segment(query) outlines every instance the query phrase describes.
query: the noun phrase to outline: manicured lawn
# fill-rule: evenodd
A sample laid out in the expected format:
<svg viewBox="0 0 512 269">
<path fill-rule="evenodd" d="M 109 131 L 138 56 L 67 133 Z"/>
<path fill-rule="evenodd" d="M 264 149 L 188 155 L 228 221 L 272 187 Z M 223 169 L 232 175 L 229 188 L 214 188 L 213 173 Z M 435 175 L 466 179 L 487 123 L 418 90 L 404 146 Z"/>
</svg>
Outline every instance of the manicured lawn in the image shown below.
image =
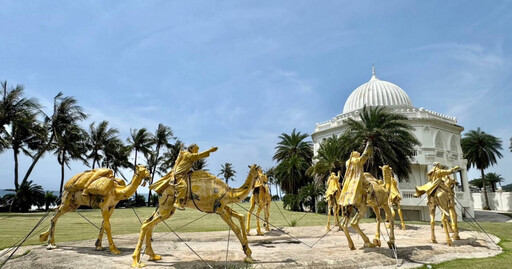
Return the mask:
<svg viewBox="0 0 512 269">
<path fill-rule="evenodd" d="M 196 210 L 188 208 L 184 211 L 177 211 L 166 223 L 177 232 L 197 232 L 227 230 L 227 225 L 217 214 L 206 214 Z M 32 229 L 45 213 L 0 213 L 0 249 L 10 247 L 27 234 Z M 58 219 L 55 238 L 56 243 L 68 241 L 73 241 L 96 238 L 99 230 L 75 212 L 70 212 Z M 282 215 L 277 207 L 282 206 L 282 202 L 271 202 L 270 222 L 277 227 L 287 227 L 292 220 L 297 222 L 296 226 L 313 226 L 326 224 L 326 215 L 300 212 L 292 212 L 281 208 Z M 141 225 L 132 208 L 125 209 L 116 209 L 111 218 L 112 231 L 113 235 L 138 233 Z M 100 211 L 96 209 L 81 209 L 77 211 L 97 226 L 101 225 L 102 220 Z M 52 212 L 36 230 L 24 245 L 41 244 L 38 240 L 39 234 L 48 229 Z M 153 213 L 154 208 L 143 207 L 134 209 L 143 221 Z M 233 210 L 246 215 L 249 203 L 233 204 Z M 156 227 L 155 232 L 170 232 L 169 228 L 162 223 Z M 256 217 L 251 215 L 251 227 L 256 228 Z M 199 220 L 187 225 L 186 224 L 197 219 Z M 263 212 L 259 215 L 263 219 Z"/>
</svg>

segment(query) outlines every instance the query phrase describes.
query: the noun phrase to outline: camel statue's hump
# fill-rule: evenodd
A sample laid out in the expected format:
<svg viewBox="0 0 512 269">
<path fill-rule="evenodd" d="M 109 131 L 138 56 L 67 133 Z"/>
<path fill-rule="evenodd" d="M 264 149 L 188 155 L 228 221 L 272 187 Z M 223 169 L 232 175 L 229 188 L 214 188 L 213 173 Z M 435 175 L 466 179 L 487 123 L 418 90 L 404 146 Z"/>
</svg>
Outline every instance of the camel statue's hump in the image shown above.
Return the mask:
<svg viewBox="0 0 512 269">
<path fill-rule="evenodd" d="M 191 175 L 191 181 L 194 183 L 201 183 L 199 182 L 206 183 L 214 183 L 220 185 L 225 185 L 227 188 L 227 184 L 222 180 L 218 178 L 212 174 L 206 171 L 200 170 L 198 171 L 194 171 Z"/>
</svg>

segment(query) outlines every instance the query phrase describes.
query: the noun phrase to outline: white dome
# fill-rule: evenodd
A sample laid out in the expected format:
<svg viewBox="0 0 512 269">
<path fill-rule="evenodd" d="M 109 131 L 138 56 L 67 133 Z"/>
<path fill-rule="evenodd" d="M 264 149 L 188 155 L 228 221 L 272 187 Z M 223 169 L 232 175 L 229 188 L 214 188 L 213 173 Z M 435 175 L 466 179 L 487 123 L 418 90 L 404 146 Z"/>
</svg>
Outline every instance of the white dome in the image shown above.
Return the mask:
<svg viewBox="0 0 512 269">
<path fill-rule="evenodd" d="M 376 76 L 374 71 L 373 75 L 369 81 L 355 89 L 348 98 L 344 106 L 343 113 L 351 112 L 357 110 L 362 109 L 364 105 L 369 106 L 389 106 L 412 107 L 412 102 L 404 90 L 392 83 L 385 81 L 379 80 Z"/>
</svg>

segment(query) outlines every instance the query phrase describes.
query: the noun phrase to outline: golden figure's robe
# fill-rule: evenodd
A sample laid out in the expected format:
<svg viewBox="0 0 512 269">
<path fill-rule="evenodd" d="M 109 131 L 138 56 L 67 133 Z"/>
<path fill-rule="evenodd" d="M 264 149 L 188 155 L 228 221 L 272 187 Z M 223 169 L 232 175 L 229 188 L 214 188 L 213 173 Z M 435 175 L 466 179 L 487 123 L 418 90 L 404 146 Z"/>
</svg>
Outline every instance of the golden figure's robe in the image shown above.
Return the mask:
<svg viewBox="0 0 512 269">
<path fill-rule="evenodd" d="M 337 191 L 341 191 L 341 187 L 339 181 L 339 177 L 331 175 L 328 180 L 326 186 L 327 184 L 327 189 L 325 195 L 327 197 L 334 194 Z"/>
<path fill-rule="evenodd" d="M 186 150 L 182 150 L 179 154 L 172 171 L 163 177 L 158 181 L 150 185 L 149 188 L 155 191 L 156 193 L 161 194 L 175 177 L 177 180 L 177 189 L 181 190 L 187 187 L 187 184 L 184 179 L 185 175 L 189 172 L 194 162 L 198 160 L 209 156 L 211 151 L 207 151 L 199 153 L 193 153 Z"/>
<path fill-rule="evenodd" d="M 344 179 L 342 191 L 338 203 L 342 206 L 354 205 L 360 203 L 362 200 L 363 195 L 365 191 L 363 187 L 364 175 L 364 165 L 371 153 L 371 147 L 367 147 L 363 153 L 361 157 L 351 156 L 350 158 L 346 163 L 346 167 L 347 167 Z"/>
<path fill-rule="evenodd" d="M 453 173 L 453 169 L 449 169 L 445 170 L 440 168 L 436 166 L 430 170 L 427 174 L 428 180 L 430 181 L 425 184 L 421 186 L 416 186 L 416 191 L 415 196 L 419 197 L 420 196 L 426 193 L 427 193 L 428 196 L 432 195 L 436 188 L 440 186 L 443 182 L 443 177 L 447 176 Z"/>
</svg>

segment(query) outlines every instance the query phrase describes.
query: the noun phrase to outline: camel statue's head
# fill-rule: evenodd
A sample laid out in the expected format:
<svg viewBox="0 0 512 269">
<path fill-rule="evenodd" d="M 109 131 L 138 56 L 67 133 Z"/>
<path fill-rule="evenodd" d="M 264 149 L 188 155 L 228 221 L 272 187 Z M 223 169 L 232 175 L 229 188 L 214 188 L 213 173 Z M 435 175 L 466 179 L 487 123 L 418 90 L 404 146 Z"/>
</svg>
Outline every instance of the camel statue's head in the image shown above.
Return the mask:
<svg viewBox="0 0 512 269">
<path fill-rule="evenodd" d="M 137 165 L 136 168 L 136 177 L 139 177 L 143 179 L 143 181 L 141 185 L 144 187 L 147 184 L 145 183 L 149 183 L 150 177 L 150 173 L 145 166 L 141 165 Z"/>
<path fill-rule="evenodd" d="M 379 166 L 379 167 L 382 171 L 384 177 L 389 176 L 391 176 L 392 172 L 392 168 L 388 165 L 382 165 L 384 166 Z"/>
</svg>

